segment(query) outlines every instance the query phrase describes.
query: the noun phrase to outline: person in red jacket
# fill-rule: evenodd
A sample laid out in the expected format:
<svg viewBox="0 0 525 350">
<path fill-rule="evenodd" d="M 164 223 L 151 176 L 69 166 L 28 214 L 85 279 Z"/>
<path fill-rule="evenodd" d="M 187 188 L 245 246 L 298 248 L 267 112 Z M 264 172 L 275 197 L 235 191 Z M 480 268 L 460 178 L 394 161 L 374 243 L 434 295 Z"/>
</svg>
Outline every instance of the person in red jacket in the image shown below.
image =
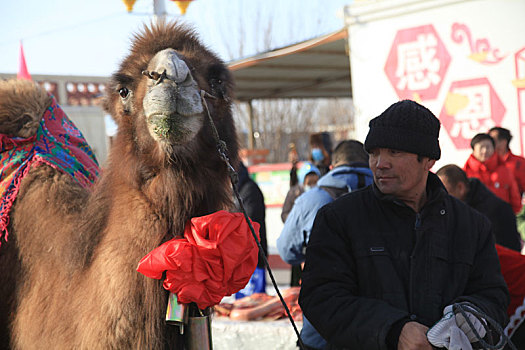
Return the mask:
<svg viewBox="0 0 525 350">
<path fill-rule="evenodd" d="M 517 349 L 525 349 L 525 256 L 517 252 L 497 244 L 495 244 L 500 263 L 501 271 L 509 289 L 510 299 L 510 303 L 507 311 L 510 319 L 504 331 L 505 335 L 509 337 Z"/>
<path fill-rule="evenodd" d="M 489 135 L 494 139 L 496 152 L 503 161 L 508 169 L 512 171 L 516 179 L 521 196 L 525 191 L 525 158 L 517 155 L 513 154 L 509 147 L 512 136 L 509 130 L 501 127 L 494 127 L 489 130 Z"/>
<path fill-rule="evenodd" d="M 483 133 L 478 133 L 471 141 L 471 147 L 473 151 L 467 160 L 463 168 L 468 177 L 476 177 L 495 194 L 502 199 L 510 204 L 515 214 L 519 212 L 521 208 L 521 198 L 517 183 L 511 171 L 504 164 L 495 151 L 495 145 L 494 141 L 490 135 Z"/>
</svg>

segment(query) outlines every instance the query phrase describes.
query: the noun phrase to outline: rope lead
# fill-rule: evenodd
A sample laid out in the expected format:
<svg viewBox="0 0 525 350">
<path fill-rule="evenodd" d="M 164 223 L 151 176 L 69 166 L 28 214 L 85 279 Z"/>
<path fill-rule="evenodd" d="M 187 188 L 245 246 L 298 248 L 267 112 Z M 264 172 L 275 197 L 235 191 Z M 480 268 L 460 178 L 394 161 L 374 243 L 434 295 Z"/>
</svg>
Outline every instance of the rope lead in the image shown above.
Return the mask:
<svg viewBox="0 0 525 350">
<path fill-rule="evenodd" d="M 305 348 L 295 323 L 292 317 L 289 309 L 285 301 L 280 292 L 267 259 L 260 242 L 257 236 L 246 212 L 243 202 L 237 189 L 238 179 L 238 174 L 232 166 L 227 155 L 228 152 L 226 143 L 219 138 L 219 135 L 208 108 L 205 97 L 209 97 L 215 99 L 217 98 L 203 90 L 201 90 L 201 96 L 212 130 L 213 135 L 216 143 L 218 152 L 222 160 L 226 163 L 232 186 L 235 195 L 245 219 L 250 229 L 251 233 L 257 244 L 258 248 L 268 272 L 274 288 L 283 306 L 297 336 L 300 349 L 304 350 Z"/>
<path fill-rule="evenodd" d="M 453 304 L 453 310 L 454 314 L 461 314 L 464 318 L 476 337 L 482 349 L 487 350 L 503 349 L 506 344 L 513 350 L 518 350 L 511 341 L 505 334 L 500 324 L 484 313 L 475 305 L 469 302 L 459 302 Z M 471 314 L 479 320 L 484 325 L 487 330 L 488 335 L 490 330 L 487 326 L 491 326 L 499 336 L 499 340 L 496 345 L 491 345 L 482 338 L 467 315 L 467 312 Z M 486 319 L 486 323 L 482 321 Z"/>
</svg>

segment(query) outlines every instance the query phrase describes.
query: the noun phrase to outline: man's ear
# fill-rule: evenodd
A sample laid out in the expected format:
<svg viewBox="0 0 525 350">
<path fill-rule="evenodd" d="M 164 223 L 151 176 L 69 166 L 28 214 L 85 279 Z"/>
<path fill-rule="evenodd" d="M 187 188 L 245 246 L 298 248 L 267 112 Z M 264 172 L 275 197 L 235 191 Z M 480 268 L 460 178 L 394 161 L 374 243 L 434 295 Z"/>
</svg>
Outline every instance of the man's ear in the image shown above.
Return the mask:
<svg viewBox="0 0 525 350">
<path fill-rule="evenodd" d="M 466 184 L 460 181 L 458 181 L 458 183 L 456 185 L 457 191 L 460 197 L 459 199 L 464 200 L 465 200 L 466 197 L 468 192 L 468 188 Z"/>
<path fill-rule="evenodd" d="M 426 161 L 426 170 L 429 171 L 433 167 L 436 162 L 436 160 L 434 159 L 427 158 Z"/>
</svg>

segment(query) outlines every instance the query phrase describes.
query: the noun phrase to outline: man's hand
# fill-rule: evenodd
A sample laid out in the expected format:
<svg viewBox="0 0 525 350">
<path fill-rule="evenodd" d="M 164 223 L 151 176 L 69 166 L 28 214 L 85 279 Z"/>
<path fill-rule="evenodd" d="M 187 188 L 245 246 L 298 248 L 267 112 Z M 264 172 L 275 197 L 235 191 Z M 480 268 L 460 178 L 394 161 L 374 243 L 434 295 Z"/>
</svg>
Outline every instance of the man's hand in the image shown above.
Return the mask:
<svg viewBox="0 0 525 350">
<path fill-rule="evenodd" d="M 428 327 L 416 322 L 407 322 L 403 327 L 399 337 L 398 346 L 398 350 L 432 350 L 432 345 L 428 342 L 426 334 Z"/>
</svg>

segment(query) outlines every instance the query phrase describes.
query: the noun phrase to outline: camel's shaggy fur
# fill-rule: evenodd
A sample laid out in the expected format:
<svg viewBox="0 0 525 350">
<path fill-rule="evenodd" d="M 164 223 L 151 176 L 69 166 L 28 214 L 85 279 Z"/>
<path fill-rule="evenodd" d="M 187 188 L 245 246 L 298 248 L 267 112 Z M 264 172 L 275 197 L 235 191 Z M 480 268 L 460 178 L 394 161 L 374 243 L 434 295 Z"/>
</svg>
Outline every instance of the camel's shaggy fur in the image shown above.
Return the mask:
<svg viewBox="0 0 525 350">
<path fill-rule="evenodd" d="M 24 179 L 10 216 L 9 239 L 0 246 L 0 348 L 29 349 L 149 349 L 182 348 L 177 327 L 166 326 L 164 320 L 167 296 L 159 281 L 149 279 L 136 272 L 137 263 L 147 253 L 175 235 L 183 232 L 185 222 L 192 217 L 230 208 L 232 195 L 226 167 L 218 155 L 207 118 L 200 118 L 202 125 L 196 136 L 182 143 L 171 142 L 175 134 L 160 142 L 155 140 L 148 128 L 142 102 L 147 91 L 149 78 L 141 74 L 156 53 L 172 47 L 187 65 L 199 87 L 217 98 L 206 100 L 222 140 L 227 143 L 232 163 L 237 161 L 237 140 L 231 115 L 232 79 L 223 62 L 201 44 L 192 31 L 174 23 L 148 26 L 136 36 L 129 55 L 123 62 L 108 84 L 105 108 L 118 123 L 118 132 L 102 175 L 91 191 L 83 189 L 68 176 L 46 165 L 34 167 Z M 9 81 L 0 83 L 0 132 L 12 135 L 28 136 L 51 101 L 35 84 Z M 124 88 L 130 93 L 124 99 L 121 94 Z"/>
</svg>

